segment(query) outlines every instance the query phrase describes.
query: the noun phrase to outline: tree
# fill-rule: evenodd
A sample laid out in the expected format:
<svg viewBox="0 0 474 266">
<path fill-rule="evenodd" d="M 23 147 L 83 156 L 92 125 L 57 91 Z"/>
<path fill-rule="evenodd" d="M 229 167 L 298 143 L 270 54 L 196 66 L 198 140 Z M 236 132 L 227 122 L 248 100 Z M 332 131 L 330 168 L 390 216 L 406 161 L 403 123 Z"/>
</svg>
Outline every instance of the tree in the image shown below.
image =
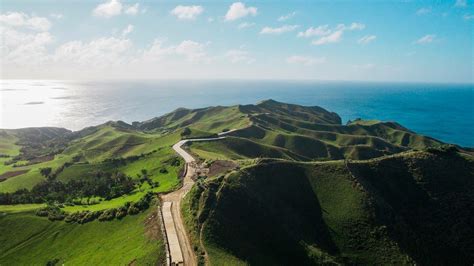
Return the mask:
<svg viewBox="0 0 474 266">
<path fill-rule="evenodd" d="M 184 129 L 181 134 L 181 136 L 187 136 L 191 134 L 191 130 L 187 127 L 185 128 Z"/>
<path fill-rule="evenodd" d="M 52 171 L 52 168 L 51 167 L 48 167 L 44 168 L 40 168 L 40 174 L 47 178 L 49 177 Z"/>
</svg>

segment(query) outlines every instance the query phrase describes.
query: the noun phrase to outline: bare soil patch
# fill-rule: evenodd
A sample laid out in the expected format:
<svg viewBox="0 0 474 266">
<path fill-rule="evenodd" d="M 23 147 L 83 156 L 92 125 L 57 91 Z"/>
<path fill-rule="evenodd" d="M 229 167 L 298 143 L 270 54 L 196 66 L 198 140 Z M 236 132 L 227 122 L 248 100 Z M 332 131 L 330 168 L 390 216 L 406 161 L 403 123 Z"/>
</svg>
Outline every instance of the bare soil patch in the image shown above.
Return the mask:
<svg viewBox="0 0 474 266">
<path fill-rule="evenodd" d="M 234 162 L 225 160 L 217 160 L 213 162 L 212 162 L 209 168 L 209 171 L 208 176 L 215 176 L 226 172 L 235 169 L 238 165 L 238 164 Z"/>
<path fill-rule="evenodd" d="M 31 164 L 35 164 L 45 162 L 50 161 L 54 159 L 54 155 L 45 155 L 47 156 L 43 156 L 35 158 L 29 161 L 30 166 Z"/>
<path fill-rule="evenodd" d="M 12 171 L 6 172 L 1 175 L 0 176 L 0 182 L 7 180 L 9 178 L 23 174 L 29 171 L 30 170 L 19 170 L 17 171 Z"/>
</svg>

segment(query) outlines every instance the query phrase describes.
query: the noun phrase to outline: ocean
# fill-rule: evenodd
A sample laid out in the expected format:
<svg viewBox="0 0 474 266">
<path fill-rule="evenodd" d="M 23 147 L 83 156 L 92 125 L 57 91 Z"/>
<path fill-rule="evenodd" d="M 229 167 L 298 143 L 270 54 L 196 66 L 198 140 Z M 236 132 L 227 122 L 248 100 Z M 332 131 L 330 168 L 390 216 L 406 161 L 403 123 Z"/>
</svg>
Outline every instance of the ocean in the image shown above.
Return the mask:
<svg viewBox="0 0 474 266">
<path fill-rule="evenodd" d="M 248 104 L 268 99 L 304 105 L 316 105 L 337 113 L 342 117 L 344 123 L 355 118 L 395 121 L 418 133 L 436 138 L 443 141 L 474 148 L 474 84 L 382 83 L 365 82 L 281 81 L 202 80 L 130 81 L 73 81 L 41 80 L 0 80 L 0 128 L 12 128 L 52 126 L 78 130 L 88 126 L 97 125 L 110 120 L 121 120 L 126 122 L 141 121 L 165 114 L 179 107 L 194 108 L 221 105 Z"/>
</svg>

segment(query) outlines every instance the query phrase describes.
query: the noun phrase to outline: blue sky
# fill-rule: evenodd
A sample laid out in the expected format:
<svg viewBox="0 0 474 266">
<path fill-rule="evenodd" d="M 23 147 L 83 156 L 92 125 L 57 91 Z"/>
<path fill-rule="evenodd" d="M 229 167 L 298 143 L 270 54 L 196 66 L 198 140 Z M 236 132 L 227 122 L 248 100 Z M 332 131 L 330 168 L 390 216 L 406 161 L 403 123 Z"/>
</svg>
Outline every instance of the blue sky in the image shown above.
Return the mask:
<svg viewBox="0 0 474 266">
<path fill-rule="evenodd" d="M 1 44 L 0 51 L 2 55 L 1 78 L 68 79 L 114 79 L 118 78 L 135 79 L 187 78 L 208 79 L 232 78 L 236 79 L 299 79 L 444 82 L 473 83 L 473 39 L 474 3 L 470 1 L 267 1 L 125 1 L 117 0 L 95 1 L 46 1 L 2 0 L 0 19 Z"/>
</svg>

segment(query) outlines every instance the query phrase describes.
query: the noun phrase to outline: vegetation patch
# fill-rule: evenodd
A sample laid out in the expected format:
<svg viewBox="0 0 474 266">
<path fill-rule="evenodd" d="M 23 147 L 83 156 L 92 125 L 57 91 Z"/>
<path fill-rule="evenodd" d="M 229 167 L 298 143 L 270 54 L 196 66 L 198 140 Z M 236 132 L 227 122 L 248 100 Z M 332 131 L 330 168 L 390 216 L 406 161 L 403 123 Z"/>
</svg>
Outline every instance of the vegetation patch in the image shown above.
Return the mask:
<svg viewBox="0 0 474 266">
<path fill-rule="evenodd" d="M 27 170 L 20 170 L 16 171 L 12 171 L 6 172 L 0 175 L 0 182 L 4 181 L 9 178 L 16 176 L 21 175 L 29 171 Z"/>
<path fill-rule="evenodd" d="M 469 222 L 472 206 L 474 162 L 471 155 L 441 150 L 433 152 L 409 152 L 365 161 L 336 161 L 312 163 L 299 163 L 280 160 L 261 160 L 257 165 L 247 167 L 223 177 L 200 180 L 186 197 L 183 206 L 183 213 L 194 244 L 201 254 L 206 254 L 211 264 L 313 264 L 435 264 L 439 262 L 446 264 L 467 264 L 473 260 L 472 243 L 473 228 Z"/>
<path fill-rule="evenodd" d="M 126 265 L 133 262 L 138 265 L 156 265 L 165 260 L 164 246 L 160 231 L 156 231 L 152 234 L 148 233 L 150 227 L 158 222 L 156 208 L 149 208 L 147 211 L 134 215 L 124 217 L 120 220 L 115 219 L 106 223 L 96 220 L 85 224 L 69 223 L 62 221 L 51 222 L 30 212 L 11 213 L 0 217 L 0 227 L 9 229 L 3 231 L 0 237 L 0 265 L 15 265 L 19 264 L 26 265 L 45 265 L 49 263 L 79 265 L 97 264 L 120 265 Z"/>
</svg>

